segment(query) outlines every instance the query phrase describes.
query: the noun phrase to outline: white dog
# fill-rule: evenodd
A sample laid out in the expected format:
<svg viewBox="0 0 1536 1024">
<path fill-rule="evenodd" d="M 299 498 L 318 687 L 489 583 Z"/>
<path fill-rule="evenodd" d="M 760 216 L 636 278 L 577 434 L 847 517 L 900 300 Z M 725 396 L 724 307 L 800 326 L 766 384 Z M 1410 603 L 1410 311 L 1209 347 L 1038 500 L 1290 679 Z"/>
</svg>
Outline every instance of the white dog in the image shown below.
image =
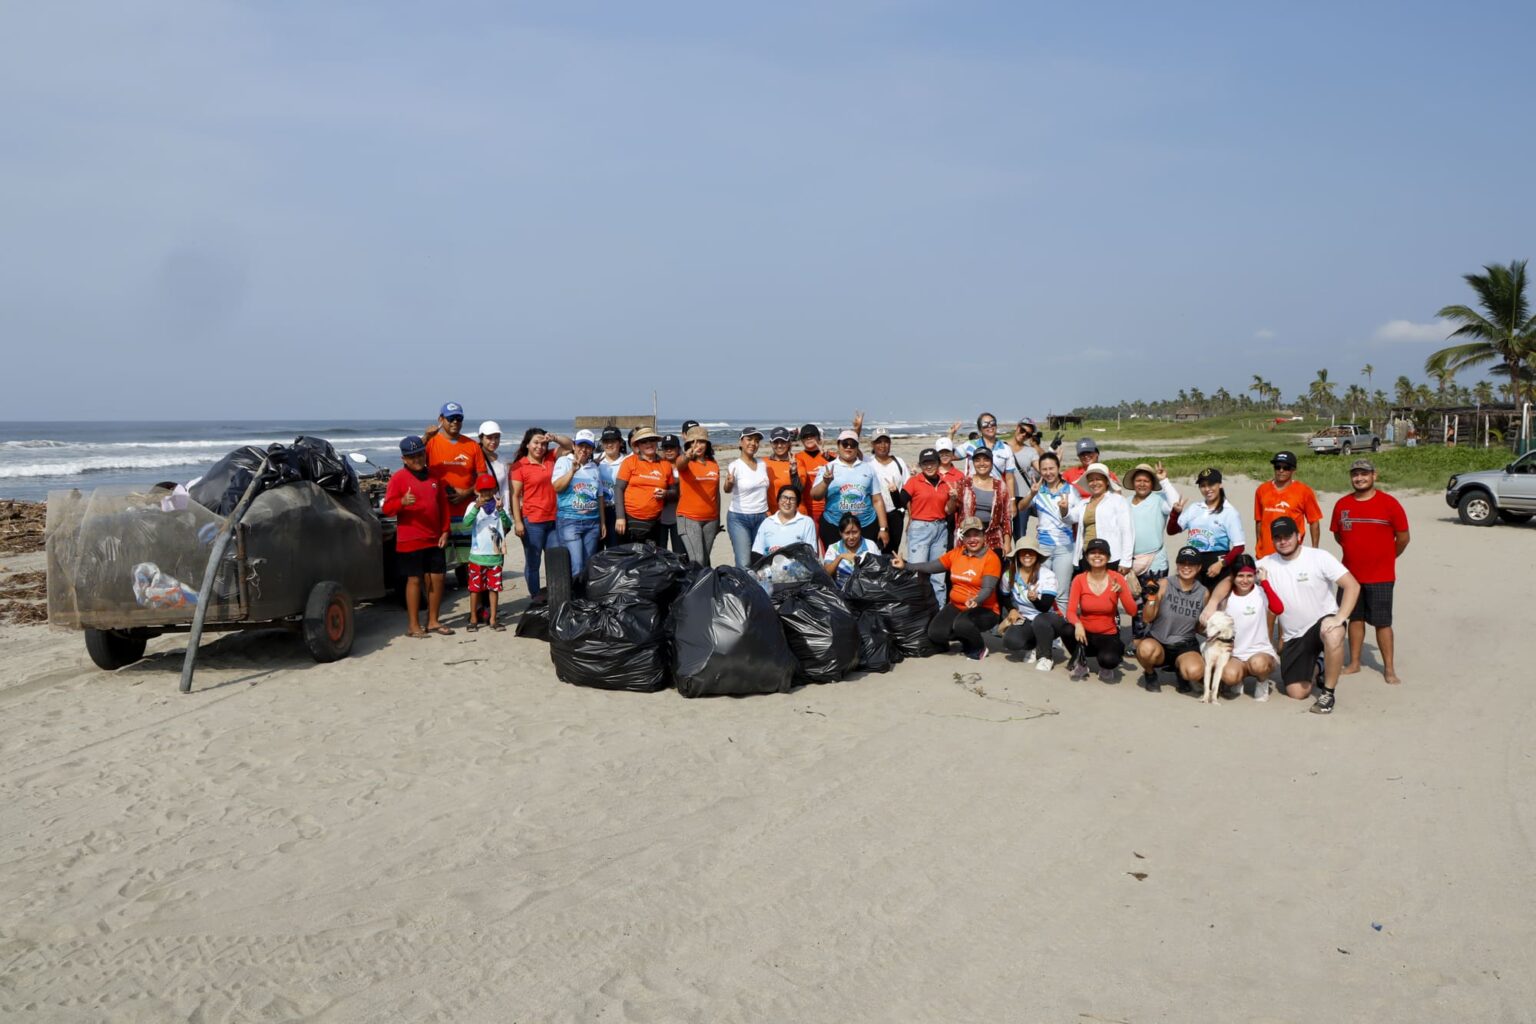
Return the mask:
<svg viewBox="0 0 1536 1024">
<path fill-rule="evenodd" d="M 1234 620 L 1227 614 L 1220 611 L 1210 613 L 1205 629 L 1207 638 L 1202 647 L 1202 656 L 1205 669 L 1202 702 L 1214 704 L 1219 702 L 1219 690 L 1224 669 L 1233 655 Z"/>
</svg>

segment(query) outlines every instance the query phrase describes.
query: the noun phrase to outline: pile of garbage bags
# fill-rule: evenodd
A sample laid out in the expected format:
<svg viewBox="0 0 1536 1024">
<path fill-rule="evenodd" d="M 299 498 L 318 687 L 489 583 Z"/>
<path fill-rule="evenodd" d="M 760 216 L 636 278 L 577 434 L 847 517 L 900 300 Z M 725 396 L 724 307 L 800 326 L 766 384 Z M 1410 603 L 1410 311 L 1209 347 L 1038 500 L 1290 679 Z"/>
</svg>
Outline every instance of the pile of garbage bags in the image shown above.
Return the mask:
<svg viewBox="0 0 1536 1024">
<path fill-rule="evenodd" d="M 858 604 L 836 589 L 812 546 L 798 544 L 755 561 L 750 571 L 727 566 L 708 570 L 648 545 L 624 545 L 598 554 L 588 564 L 576 588 L 584 593 L 551 612 L 547 627 L 556 674 L 564 682 L 597 688 L 651 692 L 673 685 L 686 697 L 727 696 L 786 692 L 797 684 L 835 682 L 858 670 L 886 672 L 910 649 L 919 657 L 930 653 L 925 630 L 936 606 L 926 579 L 911 587 L 909 577 L 922 578 L 871 559 Z M 518 628 L 536 635 L 539 624 L 527 621 Z"/>
<path fill-rule="evenodd" d="M 302 481 L 313 482 L 322 489 L 338 495 L 351 495 L 359 492 L 358 478 L 350 462 L 337 454 L 332 445 L 324 439 L 300 436 L 291 445 L 273 444 L 264 449 L 254 446 L 244 446 L 234 450 L 216 462 L 188 489 L 192 499 L 220 516 L 226 516 L 233 512 L 257 472 L 262 472 L 262 490 Z"/>
<path fill-rule="evenodd" d="M 861 557 L 844 587 L 842 596 L 862 615 L 870 612 L 887 635 L 891 651 L 900 659 L 928 657 L 936 652 L 927 635 L 929 623 L 939 610 L 934 592 L 927 576 L 912 570 L 899 570 L 893 567 L 887 555 Z"/>
</svg>

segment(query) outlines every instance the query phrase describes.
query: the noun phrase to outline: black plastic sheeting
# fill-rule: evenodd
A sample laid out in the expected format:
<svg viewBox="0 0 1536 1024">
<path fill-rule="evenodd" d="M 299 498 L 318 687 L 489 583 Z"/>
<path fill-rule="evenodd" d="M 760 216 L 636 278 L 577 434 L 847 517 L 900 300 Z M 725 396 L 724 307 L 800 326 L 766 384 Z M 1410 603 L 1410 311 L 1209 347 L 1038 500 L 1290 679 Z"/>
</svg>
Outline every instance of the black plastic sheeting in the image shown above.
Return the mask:
<svg viewBox="0 0 1536 1024">
<path fill-rule="evenodd" d="M 771 600 L 756 579 L 743 569 L 724 567 L 702 572 L 672 604 L 671 620 L 674 650 L 674 674 L 678 691 L 685 697 L 730 696 L 786 692 L 791 689 L 798 664 L 785 639 Z"/>
<path fill-rule="evenodd" d="M 192 499 L 220 516 L 227 516 L 234 510 L 264 460 L 268 462 L 263 481 L 263 490 L 306 480 L 333 494 L 348 495 L 357 493 L 359 488 L 357 477 L 349 461 L 338 455 L 332 445 L 324 439 L 300 436 L 290 445 L 272 444 L 266 450 L 252 445 L 237 448 L 216 462 L 188 491 Z"/>
<path fill-rule="evenodd" d="M 653 692 L 665 689 L 670 683 L 671 651 L 662 611 L 655 603 L 627 596 L 611 597 L 602 603 L 573 597 L 554 614 L 550 627 L 551 657 L 559 680 L 575 685 L 610 690 Z"/>
<path fill-rule="evenodd" d="M 893 647 L 903 657 L 920 658 L 932 655 L 935 651 L 927 636 L 927 627 L 938 610 L 937 601 L 927 576 L 912 570 L 896 570 L 886 556 L 861 558 L 843 589 L 843 595 L 855 609 L 876 611 Z"/>
<path fill-rule="evenodd" d="M 584 567 L 582 575 L 587 600 L 598 602 L 611 597 L 624 596 L 650 601 L 665 609 L 680 590 L 690 565 L 682 557 L 647 544 L 625 544 L 597 553 Z"/>
<path fill-rule="evenodd" d="M 776 593 L 773 598 L 786 642 L 798 665 L 797 676 L 807 681 L 818 683 L 838 682 L 859 666 L 860 634 L 857 616 L 831 584 L 812 583 L 803 585 L 782 595 Z"/>
<path fill-rule="evenodd" d="M 889 672 L 893 666 L 902 660 L 902 655 L 895 648 L 882 622 L 880 614 L 876 609 L 866 609 L 857 616 L 858 639 L 858 667 L 866 671 L 880 673 Z"/>
</svg>

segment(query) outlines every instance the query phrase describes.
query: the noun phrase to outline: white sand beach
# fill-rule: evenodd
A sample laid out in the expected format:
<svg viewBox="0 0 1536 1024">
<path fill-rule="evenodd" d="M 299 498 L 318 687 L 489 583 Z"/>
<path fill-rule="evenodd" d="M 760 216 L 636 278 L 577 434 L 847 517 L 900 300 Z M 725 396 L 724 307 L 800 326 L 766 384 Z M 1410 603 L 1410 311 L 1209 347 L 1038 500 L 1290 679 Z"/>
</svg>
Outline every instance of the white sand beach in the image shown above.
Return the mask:
<svg viewBox="0 0 1536 1024">
<path fill-rule="evenodd" d="M 951 1021 L 1144 1022 L 1529 1021 L 1536 1012 L 1536 899 L 1528 882 L 1536 852 L 1536 691 L 1530 686 L 1536 527 L 1461 527 L 1438 494 L 1405 496 L 1414 541 L 1401 562 L 1396 611 L 1400 687 L 1370 668 L 1343 681 L 1330 719 L 1282 696 L 1205 706 L 1172 690 L 1145 694 L 1129 669 L 1117 687 L 1032 671 L 997 654 L 978 665 L 955 654 L 904 663 L 891 672 L 764 698 L 702 700 L 578 689 L 555 680 L 546 644 L 488 631 L 410 642 L 393 604 L 362 610 L 352 657 L 320 666 L 283 632 L 227 635 L 204 643 L 195 694 L 175 692 L 185 636 L 158 638 L 144 661 L 111 674 L 91 666 L 79 635 L 37 626 L 0 625 L 0 1018 L 11 1022 L 418 1021 Z M 455 590 L 448 624 L 461 627 L 468 596 Z M 1253 484 L 1233 481 L 1230 498 L 1250 510 Z M 42 564 L 35 555 L 0 558 L 12 570 Z M 521 580 L 507 594 L 514 614 L 525 604 Z"/>
</svg>

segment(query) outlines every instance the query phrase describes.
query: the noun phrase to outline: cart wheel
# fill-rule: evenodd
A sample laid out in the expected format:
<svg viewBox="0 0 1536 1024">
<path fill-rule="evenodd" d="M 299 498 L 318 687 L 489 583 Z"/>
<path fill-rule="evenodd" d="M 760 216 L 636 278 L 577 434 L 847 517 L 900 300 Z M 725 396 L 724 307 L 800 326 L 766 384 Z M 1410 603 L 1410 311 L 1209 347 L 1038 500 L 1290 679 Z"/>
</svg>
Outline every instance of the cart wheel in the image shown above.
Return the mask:
<svg viewBox="0 0 1536 1024">
<path fill-rule="evenodd" d="M 345 657 L 350 651 L 354 638 L 354 616 L 352 600 L 347 592 L 336 582 L 324 581 L 315 585 L 308 598 L 302 624 L 305 644 L 317 662 L 326 663 Z"/>
<path fill-rule="evenodd" d="M 554 619 L 557 612 L 571 599 L 573 582 L 570 551 L 563 546 L 557 546 L 545 550 L 544 555 L 545 582 L 550 621 Z"/>
<path fill-rule="evenodd" d="M 119 632 L 86 628 L 85 633 L 85 646 L 92 661 L 100 668 L 111 671 L 136 662 L 143 657 L 148 640 L 143 636 L 133 636 Z"/>
</svg>

